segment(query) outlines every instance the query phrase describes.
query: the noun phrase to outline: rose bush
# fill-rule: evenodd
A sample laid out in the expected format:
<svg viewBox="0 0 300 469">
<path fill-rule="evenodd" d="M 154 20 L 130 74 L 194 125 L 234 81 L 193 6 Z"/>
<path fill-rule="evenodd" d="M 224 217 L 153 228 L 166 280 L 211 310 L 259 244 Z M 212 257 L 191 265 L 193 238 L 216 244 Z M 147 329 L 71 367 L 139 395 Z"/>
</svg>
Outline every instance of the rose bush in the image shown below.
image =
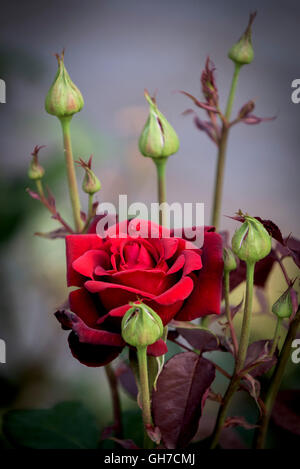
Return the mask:
<svg viewBox="0 0 300 469">
<path fill-rule="evenodd" d="M 140 236 L 119 235 L 123 229 L 120 223 L 115 226 L 117 235 L 102 238 L 95 233 L 70 235 L 66 237 L 67 273 L 68 286 L 80 287 L 69 294 L 69 309 L 60 310 L 55 313 L 63 328 L 70 330 L 69 343 L 73 356 L 88 366 L 102 366 L 114 359 L 126 345 L 121 336 L 121 320 L 129 307 L 129 302 L 141 300 L 156 311 L 165 326 L 173 319 L 188 321 L 210 314 L 220 314 L 220 308 L 223 266 L 222 253 L 222 239 L 211 226 L 204 229 L 204 243 L 202 249 L 191 246 L 190 242 L 178 237 L 172 237 L 172 233 L 150 222 L 140 222 L 157 230 L 157 237 L 144 238 Z M 158 357 L 167 351 L 166 343 L 161 339 L 154 344 L 148 347 L 148 353 Z"/>
</svg>

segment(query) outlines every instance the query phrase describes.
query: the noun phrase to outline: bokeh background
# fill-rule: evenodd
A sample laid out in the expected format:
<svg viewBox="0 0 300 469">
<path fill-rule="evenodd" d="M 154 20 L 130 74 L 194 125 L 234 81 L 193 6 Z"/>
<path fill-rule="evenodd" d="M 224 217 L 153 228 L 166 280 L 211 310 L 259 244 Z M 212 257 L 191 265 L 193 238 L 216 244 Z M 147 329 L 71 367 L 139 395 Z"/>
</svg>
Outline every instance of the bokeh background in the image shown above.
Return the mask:
<svg viewBox="0 0 300 469">
<path fill-rule="evenodd" d="M 249 12 L 258 9 L 253 36 L 255 61 L 242 69 L 234 109 L 234 113 L 249 99 L 255 99 L 257 116 L 278 116 L 275 121 L 253 126 L 240 125 L 234 128 L 230 136 L 224 193 L 222 228 L 232 232 L 237 225 L 226 217 L 241 208 L 251 214 L 271 219 L 279 225 L 284 235 L 300 236 L 298 184 L 299 174 L 299 107 L 291 102 L 291 81 L 299 77 L 300 5 L 296 0 L 275 1 L 169 0 L 85 0 L 19 1 L 1 2 L 0 27 L 0 78 L 5 80 L 7 88 L 7 104 L 0 104 L 1 170 L 0 176 L 1 256 L 1 290 L 0 337 L 7 342 L 7 364 L 0 364 L 1 413 L 7 408 L 48 407 L 62 400 L 81 400 L 96 413 L 102 427 L 111 421 L 110 401 L 103 370 L 86 368 L 71 357 L 64 334 L 52 313 L 66 298 L 64 251 L 64 240 L 50 241 L 33 236 L 36 231 L 46 232 L 57 227 L 40 204 L 24 192 L 29 183 L 26 174 L 33 145 L 48 145 L 41 152 L 41 161 L 46 169 L 47 182 L 56 196 L 59 209 L 71 222 L 63 160 L 61 136 L 58 121 L 44 111 L 44 98 L 56 72 L 54 53 L 66 48 L 65 63 L 72 78 L 84 95 L 85 107 L 73 121 L 73 143 L 75 156 L 87 157 L 93 152 L 96 172 L 102 182 L 100 200 L 117 203 L 119 193 L 128 194 L 128 200 L 150 203 L 156 197 L 154 164 L 138 154 L 137 140 L 148 113 L 142 90 L 156 91 L 159 107 L 176 129 L 181 140 L 181 149 L 168 163 L 168 202 L 205 202 L 205 221 L 209 224 L 216 157 L 215 146 L 193 126 L 192 117 L 181 115 L 184 110 L 192 107 L 190 101 L 175 91 L 182 89 L 200 97 L 200 74 L 208 54 L 214 62 L 221 101 L 225 105 L 233 69 L 232 63 L 227 57 L 227 50 L 239 37 L 246 26 Z M 272 337 L 274 320 L 258 314 L 254 323 L 253 339 Z M 268 284 L 269 304 L 281 294 L 285 286 L 276 267 Z M 290 365 L 283 387 L 300 388 L 300 367 Z M 240 397 L 235 405 L 247 408 L 248 419 L 255 421 L 256 410 L 253 404 Z M 136 404 L 122 392 L 123 408 L 134 409 Z M 292 262 L 286 262 L 290 275 L 298 275 Z M 232 365 L 224 355 L 218 358 L 229 370 Z M 226 383 L 218 376 L 217 386 L 223 389 Z M 233 300 L 241 299 L 243 292 L 239 288 Z M 273 443 L 279 437 L 274 430 Z M 241 432 L 246 442 L 249 434 Z M 287 446 L 295 440 L 286 438 Z M 207 411 L 216 411 L 213 404 Z M 82 193 L 83 207 L 86 202 Z"/>
</svg>

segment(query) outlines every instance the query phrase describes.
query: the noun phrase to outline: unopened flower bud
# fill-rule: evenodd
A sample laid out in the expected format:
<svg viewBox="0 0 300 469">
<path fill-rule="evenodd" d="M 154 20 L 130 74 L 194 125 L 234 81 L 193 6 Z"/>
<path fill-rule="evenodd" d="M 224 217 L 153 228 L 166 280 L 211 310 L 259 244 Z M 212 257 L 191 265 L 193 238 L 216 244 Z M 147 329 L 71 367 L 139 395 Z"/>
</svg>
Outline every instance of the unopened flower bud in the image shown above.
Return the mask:
<svg viewBox="0 0 300 469">
<path fill-rule="evenodd" d="M 224 271 L 225 272 L 230 272 L 236 269 L 237 267 L 237 262 L 234 254 L 230 248 L 225 247 L 223 250 Z"/>
<path fill-rule="evenodd" d="M 244 33 L 237 43 L 234 44 L 229 51 L 228 56 L 234 63 L 241 66 L 252 62 L 254 57 L 254 52 L 252 44 L 251 33 L 251 27 L 256 16 L 256 12 L 250 14 L 249 22 L 247 27 Z"/>
<path fill-rule="evenodd" d="M 163 335 L 163 325 L 161 320 L 157 313 L 156 313 L 148 306 L 142 303 L 135 304 L 132 304 L 132 306 L 123 317 L 121 326 L 123 339 L 129 344 L 137 348 L 141 347 L 145 347 L 154 343 Z"/>
<path fill-rule="evenodd" d="M 167 157 L 177 152 L 179 148 L 179 139 L 174 129 L 158 109 L 155 100 L 150 98 L 148 91 L 145 89 L 145 97 L 149 104 L 149 116 L 139 140 L 139 149 L 142 154 L 147 157 L 156 158 Z"/>
<path fill-rule="evenodd" d="M 248 262 L 256 262 L 266 257 L 271 252 L 271 237 L 261 222 L 254 218 L 249 216 L 244 216 L 245 220 L 241 227 L 236 231 L 232 239 L 232 249 L 239 259 Z"/>
<path fill-rule="evenodd" d="M 273 305 L 272 308 L 272 312 L 279 318 L 288 318 L 292 315 L 293 311 L 293 307 L 291 293 L 291 285 L 280 297 Z"/>
<path fill-rule="evenodd" d="M 45 171 L 43 167 L 39 164 L 38 157 L 38 153 L 43 146 L 36 146 L 31 154 L 33 158 L 31 160 L 28 172 L 28 177 L 32 180 L 41 180 L 44 175 Z"/>
<path fill-rule="evenodd" d="M 92 195 L 99 191 L 101 188 L 101 184 L 99 180 L 91 168 L 92 158 L 92 154 L 87 163 L 81 159 L 76 163 L 81 166 L 85 171 L 85 175 L 83 181 L 82 188 L 85 193 Z"/>
<path fill-rule="evenodd" d="M 238 118 L 240 119 L 244 119 L 245 118 L 254 110 L 255 106 L 255 104 L 253 100 L 251 100 L 244 105 L 243 105 L 238 114 Z"/>
<path fill-rule="evenodd" d="M 64 51 L 60 54 L 55 54 L 58 62 L 58 71 L 46 97 L 45 104 L 45 108 L 48 113 L 56 116 L 59 118 L 69 117 L 78 112 L 83 108 L 84 102 L 81 92 L 72 81 L 64 65 Z"/>
</svg>

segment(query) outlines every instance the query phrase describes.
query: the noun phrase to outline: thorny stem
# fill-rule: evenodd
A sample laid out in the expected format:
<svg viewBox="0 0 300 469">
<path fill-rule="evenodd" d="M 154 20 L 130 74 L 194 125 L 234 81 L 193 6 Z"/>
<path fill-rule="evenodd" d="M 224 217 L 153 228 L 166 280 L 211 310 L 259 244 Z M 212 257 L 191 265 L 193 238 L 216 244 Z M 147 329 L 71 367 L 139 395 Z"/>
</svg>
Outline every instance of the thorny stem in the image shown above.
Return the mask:
<svg viewBox="0 0 300 469">
<path fill-rule="evenodd" d="M 235 67 L 232 81 L 227 103 L 225 114 L 225 122 L 223 122 L 220 140 L 219 139 L 217 167 L 215 181 L 214 197 L 212 217 L 212 224 L 218 232 L 219 227 L 221 207 L 223 187 L 225 167 L 226 154 L 228 137 L 229 129 L 229 121 L 231 113 L 236 89 L 239 75 L 241 67 L 238 63 Z"/>
<path fill-rule="evenodd" d="M 123 437 L 122 415 L 120 398 L 118 388 L 118 382 L 114 371 L 111 365 L 107 364 L 105 367 L 105 371 L 108 381 L 111 395 L 112 399 L 113 410 L 114 420 L 114 432 L 116 437 L 122 439 Z"/>
<path fill-rule="evenodd" d="M 56 220 L 60 222 L 62 226 L 66 229 L 67 232 L 72 233 L 73 233 L 73 231 L 71 227 L 66 223 L 57 211 L 55 206 L 51 205 L 45 196 L 42 181 L 40 180 L 36 180 L 36 185 L 38 193 L 39 194 L 41 203 L 47 208 Z"/>
<path fill-rule="evenodd" d="M 254 271 L 255 263 L 251 263 L 247 262 L 246 289 L 246 295 L 244 313 L 240 341 L 234 374 L 223 399 L 223 403 L 220 407 L 217 418 L 213 434 L 212 436 L 211 449 L 213 449 L 217 446 L 227 413 L 227 411 L 233 396 L 237 390 L 240 384 L 241 377 L 240 373 L 244 366 L 248 346 L 249 342 L 253 295 Z"/>
<path fill-rule="evenodd" d="M 236 358 L 238 351 L 238 344 L 236 335 L 233 323 L 230 307 L 229 295 L 230 285 L 230 272 L 228 271 L 224 271 L 224 291 L 225 307 L 225 311 L 226 315 L 229 325 L 230 331 L 234 349 L 234 355 Z"/>
<path fill-rule="evenodd" d="M 161 205 L 159 213 L 159 224 L 165 227 L 167 226 L 167 222 L 166 199 L 166 182 L 165 171 L 166 169 L 167 157 L 160 158 L 152 158 L 155 163 L 157 171 L 158 195 L 158 199 L 159 205 Z"/>
<path fill-rule="evenodd" d="M 83 223 L 81 219 L 81 215 L 80 202 L 78 190 L 75 170 L 72 149 L 70 130 L 71 117 L 60 118 L 63 133 L 64 151 L 67 171 L 69 190 L 72 207 L 75 226 L 77 232 L 81 231 L 83 227 Z"/>
<path fill-rule="evenodd" d="M 290 357 L 292 343 L 296 336 L 300 323 L 300 310 L 299 308 L 291 324 L 281 351 L 280 356 L 272 376 L 269 388 L 266 395 L 265 404 L 265 412 L 262 416 L 259 423 L 259 427 L 257 430 L 254 441 L 254 446 L 256 449 L 260 449 L 264 448 L 270 419 L 275 401 L 280 387 L 286 366 Z"/>
<path fill-rule="evenodd" d="M 145 449 L 149 449 L 153 447 L 153 443 L 150 439 L 147 433 L 147 427 L 152 427 L 153 424 L 151 412 L 151 407 L 149 387 L 148 369 L 147 356 L 147 347 L 146 346 L 142 347 L 137 347 L 137 354 L 139 370 L 140 390 L 141 396 L 141 400 L 143 419 L 145 431 L 144 436 L 144 445 Z"/>
</svg>

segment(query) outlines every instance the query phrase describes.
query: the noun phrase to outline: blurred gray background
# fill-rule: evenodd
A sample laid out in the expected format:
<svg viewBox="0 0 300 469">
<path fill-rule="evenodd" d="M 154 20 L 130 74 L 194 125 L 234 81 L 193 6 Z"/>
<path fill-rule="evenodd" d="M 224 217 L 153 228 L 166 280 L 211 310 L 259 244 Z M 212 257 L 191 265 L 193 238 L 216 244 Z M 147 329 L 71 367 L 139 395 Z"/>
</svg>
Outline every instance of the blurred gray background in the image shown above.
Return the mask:
<svg viewBox="0 0 300 469">
<path fill-rule="evenodd" d="M 234 113 L 249 99 L 255 99 L 257 116 L 277 116 L 277 120 L 255 126 L 238 125 L 232 130 L 229 142 L 222 214 L 231 216 L 239 207 L 251 214 L 271 219 L 281 227 L 284 235 L 300 236 L 298 185 L 299 175 L 299 126 L 300 106 L 291 103 L 291 81 L 300 77 L 300 4 L 297 0 L 272 1 L 127 0 L 94 1 L 90 0 L 15 1 L 1 2 L 0 27 L 0 77 L 7 83 L 7 104 L 0 104 L 1 168 L 1 255 L 2 307 L 0 319 L 0 337 L 6 339 L 8 364 L 1 365 L 1 372 L 16 391 L 15 405 L 48 405 L 62 398 L 86 397 L 91 406 L 99 405 L 98 370 L 89 370 L 72 359 L 67 348 L 66 338 L 51 313 L 66 297 L 63 241 L 49 241 L 33 237 L 34 231 L 49 231 L 57 226 L 35 200 L 30 200 L 24 190 L 28 183 L 26 173 L 34 144 L 48 145 L 41 153 L 41 162 L 45 167 L 49 184 L 56 195 L 60 211 L 68 217 L 70 213 L 62 156 L 62 143 L 58 121 L 44 111 L 44 99 L 57 69 L 54 53 L 66 48 L 65 65 L 85 98 L 85 107 L 72 123 L 74 155 L 84 157 L 94 154 L 94 167 L 103 185 L 99 200 L 117 202 L 119 193 L 128 194 L 129 201 L 153 201 L 156 196 L 154 164 L 138 153 L 137 140 L 147 116 L 147 107 L 142 90 L 157 91 L 158 106 L 177 130 L 181 143 L 180 151 L 168 161 L 168 202 L 205 202 L 205 222 L 209 224 L 217 149 L 193 124 L 191 116 L 181 116 L 184 110 L 193 106 L 187 98 L 173 91 L 183 89 L 201 98 L 200 75 L 208 54 L 214 62 L 221 103 L 225 105 L 234 65 L 227 57 L 228 50 L 245 29 L 250 11 L 259 10 L 253 29 L 254 63 L 242 69 L 234 107 Z M 233 231 L 236 225 L 223 215 L 222 228 Z M 280 279 L 272 294 L 276 297 L 281 293 L 284 285 Z M 101 393 L 108 393 L 103 381 Z"/>
</svg>

